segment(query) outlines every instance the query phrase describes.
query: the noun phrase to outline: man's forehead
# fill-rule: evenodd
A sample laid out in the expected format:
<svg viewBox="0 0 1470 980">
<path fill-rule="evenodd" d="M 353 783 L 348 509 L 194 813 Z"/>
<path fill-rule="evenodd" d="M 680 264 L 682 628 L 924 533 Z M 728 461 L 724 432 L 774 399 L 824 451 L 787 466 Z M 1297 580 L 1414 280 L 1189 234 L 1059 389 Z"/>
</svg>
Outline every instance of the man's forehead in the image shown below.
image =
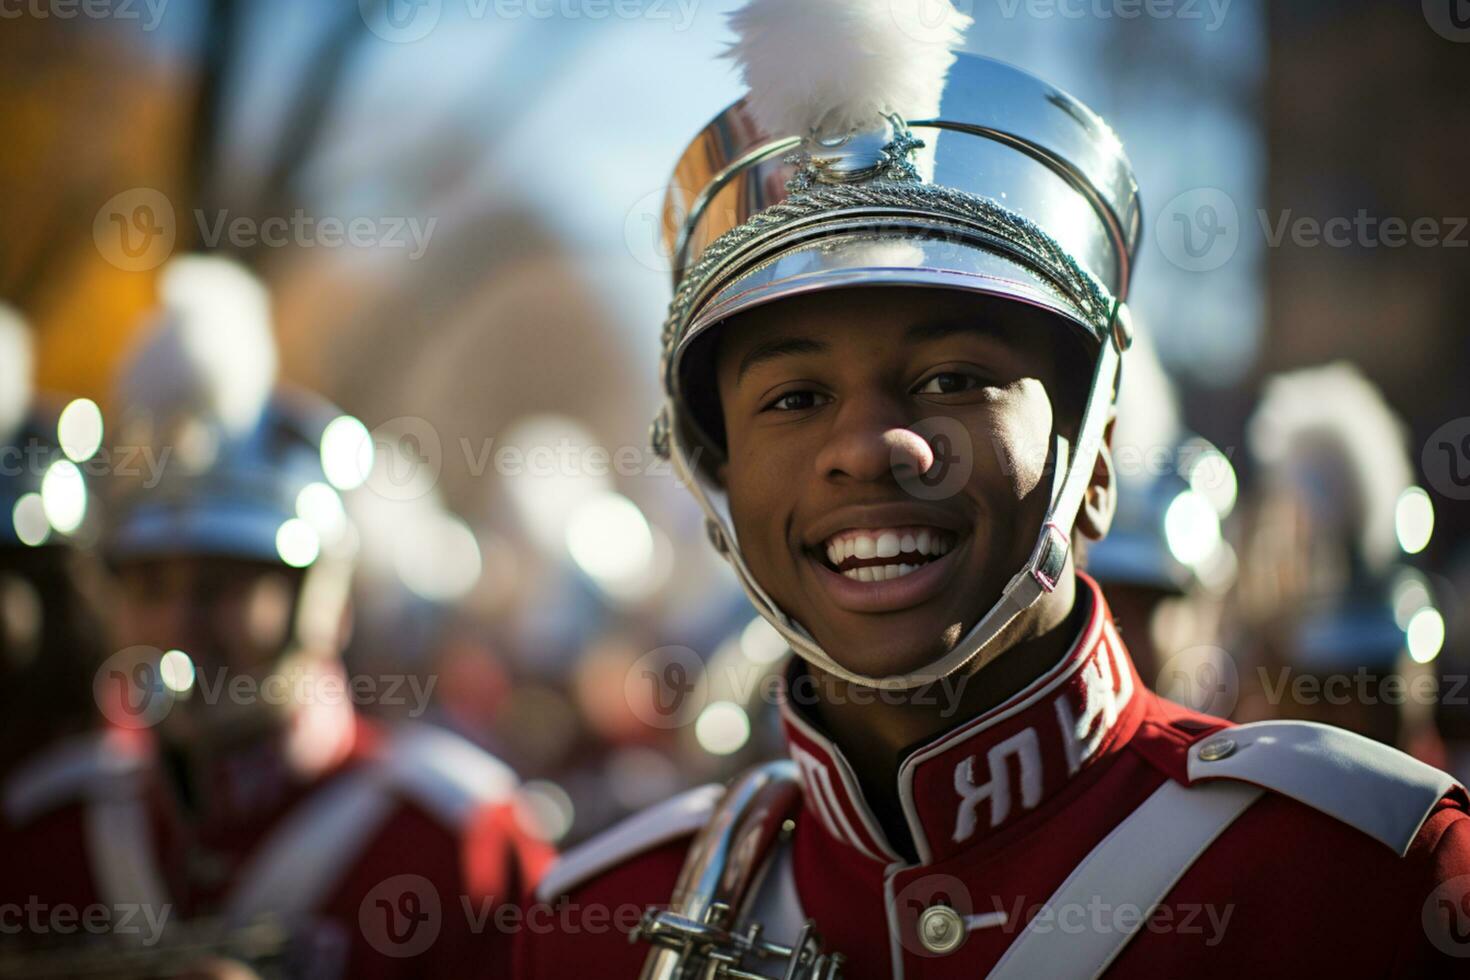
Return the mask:
<svg viewBox="0 0 1470 980">
<path fill-rule="evenodd" d="M 856 291 L 845 292 L 843 300 L 825 305 L 817 301 L 822 297 L 805 297 L 752 310 L 721 326 L 720 361 L 736 368 L 737 379 L 759 364 L 783 357 L 840 352 L 848 338 L 882 336 L 904 346 L 920 346 L 960 336 L 1005 347 L 1027 346 L 1028 326 L 1024 309 L 1013 314 L 962 301 L 903 303 L 887 290 Z M 872 300 L 867 306 L 857 301 L 865 291 Z M 1031 337 L 1044 343 L 1049 338 Z"/>
</svg>

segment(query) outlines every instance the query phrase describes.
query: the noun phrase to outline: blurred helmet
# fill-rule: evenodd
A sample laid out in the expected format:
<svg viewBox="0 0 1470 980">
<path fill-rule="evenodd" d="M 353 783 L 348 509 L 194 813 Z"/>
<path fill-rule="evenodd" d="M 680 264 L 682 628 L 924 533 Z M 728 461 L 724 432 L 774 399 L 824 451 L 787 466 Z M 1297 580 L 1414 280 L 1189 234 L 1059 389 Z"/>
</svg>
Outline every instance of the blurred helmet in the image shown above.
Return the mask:
<svg viewBox="0 0 1470 980">
<path fill-rule="evenodd" d="M 1405 499 L 1428 497 L 1414 486 L 1404 427 L 1376 387 L 1354 366 L 1341 363 L 1280 375 L 1268 381 L 1262 401 L 1248 424 L 1248 442 L 1260 470 L 1260 492 L 1254 504 L 1246 554 L 1252 573 L 1242 596 L 1247 612 L 1258 618 L 1288 621 L 1290 656 L 1309 668 L 1387 667 L 1407 648 L 1416 660 L 1432 659 L 1440 643 L 1411 624 L 1422 613 L 1437 620 L 1428 584 L 1408 566 L 1399 526 Z"/>
<path fill-rule="evenodd" d="M 1143 588 L 1180 596 L 1203 584 L 1218 591 L 1229 585 L 1235 559 L 1221 535 L 1221 522 L 1235 505 L 1236 479 L 1230 460 L 1207 440 L 1188 431 L 1182 423 L 1173 385 L 1157 356 L 1147 330 L 1138 329 L 1120 384 L 1112 442 L 1118 506 L 1107 536 L 1087 549 L 1086 570 L 1103 585 Z"/>
<path fill-rule="evenodd" d="M 172 261 L 161 274 L 161 310 L 122 369 L 115 386 L 121 451 L 110 500 L 104 551 L 111 562 L 123 562 L 171 555 L 214 556 L 306 567 L 324 556 L 341 557 L 351 550 L 351 533 L 339 493 L 363 481 L 371 462 L 371 441 L 366 429 L 316 395 L 276 384 L 277 359 L 266 289 L 245 269 L 222 258 L 187 256 Z"/>
<path fill-rule="evenodd" d="M 1088 482 L 1112 401 L 1120 355 L 1130 342 L 1126 299 L 1142 229 L 1137 183 L 1116 135 L 1098 116 L 1066 93 L 1003 63 L 953 52 L 970 21 L 944 0 L 753 0 L 731 17 L 738 36 L 732 50 L 751 92 L 714 119 L 694 140 L 677 165 L 665 202 L 664 229 L 676 289 L 663 332 L 662 372 L 667 399 L 651 433 L 655 452 L 671 457 L 706 512 L 712 539 L 732 565 L 752 601 L 801 656 L 850 681 L 885 688 L 911 688 L 997 654 L 994 640 L 1011 620 L 1055 586 L 1069 555 L 1072 523 Z M 945 288 L 1020 303 L 1052 313 L 1059 331 L 1075 333 L 1095 352 L 1095 368 L 1077 446 L 1057 438 L 1052 503 L 1032 555 L 991 609 L 953 651 L 908 676 L 868 677 L 844 669 L 768 597 L 746 568 L 723 493 L 711 474 L 725 452 L 712 362 L 719 325 L 736 314 L 783 298 L 831 289 L 872 286 Z"/>
</svg>

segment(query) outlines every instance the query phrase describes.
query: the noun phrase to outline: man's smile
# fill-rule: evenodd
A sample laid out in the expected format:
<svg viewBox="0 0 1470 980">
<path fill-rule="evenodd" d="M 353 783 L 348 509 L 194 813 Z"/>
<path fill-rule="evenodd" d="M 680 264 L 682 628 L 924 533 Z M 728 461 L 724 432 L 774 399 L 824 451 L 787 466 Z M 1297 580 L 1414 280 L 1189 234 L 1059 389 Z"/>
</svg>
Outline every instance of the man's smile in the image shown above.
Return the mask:
<svg viewBox="0 0 1470 980">
<path fill-rule="evenodd" d="M 820 592 L 837 608 L 854 613 L 892 613 L 922 604 L 942 593 L 951 581 L 960 551 L 974 533 L 966 522 L 935 507 L 906 503 L 840 508 L 826 515 L 806 536 L 808 543 L 801 548 L 811 567 Z"/>
<path fill-rule="evenodd" d="M 912 573 L 920 567 L 945 555 L 953 548 L 955 537 L 952 533 L 931 526 L 910 526 L 892 528 L 848 529 L 833 535 L 824 543 L 829 567 L 853 581 L 870 582 L 896 579 Z"/>
</svg>

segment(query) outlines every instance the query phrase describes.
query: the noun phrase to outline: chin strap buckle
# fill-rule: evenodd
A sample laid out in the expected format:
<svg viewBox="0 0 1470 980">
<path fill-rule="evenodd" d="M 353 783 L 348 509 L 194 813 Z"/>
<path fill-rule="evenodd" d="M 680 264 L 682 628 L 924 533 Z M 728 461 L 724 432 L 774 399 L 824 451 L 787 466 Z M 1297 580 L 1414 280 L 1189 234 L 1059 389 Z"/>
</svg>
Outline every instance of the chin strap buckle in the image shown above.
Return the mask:
<svg viewBox="0 0 1470 980">
<path fill-rule="evenodd" d="M 1067 536 L 1060 526 L 1054 522 L 1049 522 L 1043 527 L 1031 564 L 1031 575 L 1046 594 L 1054 592 L 1064 570 L 1070 549 L 1070 543 Z"/>
</svg>

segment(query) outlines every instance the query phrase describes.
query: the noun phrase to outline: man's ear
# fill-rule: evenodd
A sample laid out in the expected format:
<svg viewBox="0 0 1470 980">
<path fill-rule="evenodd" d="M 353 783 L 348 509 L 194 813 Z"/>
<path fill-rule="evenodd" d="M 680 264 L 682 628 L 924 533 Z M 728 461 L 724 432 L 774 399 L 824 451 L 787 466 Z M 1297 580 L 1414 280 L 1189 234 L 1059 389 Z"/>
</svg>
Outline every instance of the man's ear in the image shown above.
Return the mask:
<svg viewBox="0 0 1470 980">
<path fill-rule="evenodd" d="M 714 471 L 714 478 L 719 487 L 723 490 L 728 490 L 727 472 L 728 468 L 728 461 L 721 461 Z"/>
<path fill-rule="evenodd" d="M 1107 534 L 1116 511 L 1117 494 L 1114 464 L 1111 452 L 1116 414 L 1107 423 L 1101 446 L 1094 465 L 1093 473 L 1077 515 L 1076 527 L 1087 539 L 1100 542 Z"/>
</svg>

